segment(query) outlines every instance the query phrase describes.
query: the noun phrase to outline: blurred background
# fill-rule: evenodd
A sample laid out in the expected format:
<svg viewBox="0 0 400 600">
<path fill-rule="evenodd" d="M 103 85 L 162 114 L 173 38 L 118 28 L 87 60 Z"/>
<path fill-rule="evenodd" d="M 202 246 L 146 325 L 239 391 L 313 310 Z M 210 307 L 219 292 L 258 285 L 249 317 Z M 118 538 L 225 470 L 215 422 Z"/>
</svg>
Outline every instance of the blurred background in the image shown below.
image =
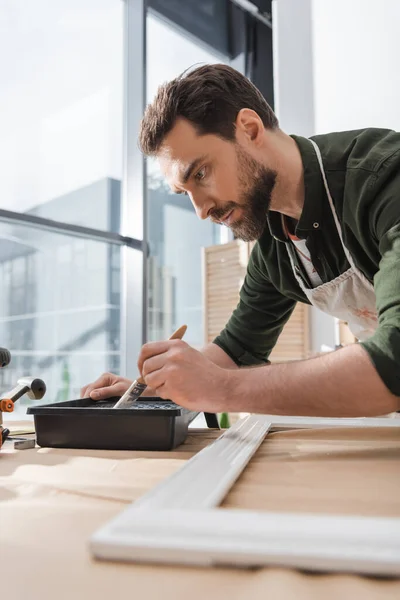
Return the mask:
<svg viewBox="0 0 400 600">
<path fill-rule="evenodd" d="M 188 198 L 170 193 L 153 160 L 144 161 L 136 144 L 139 124 L 145 105 L 153 99 L 158 86 L 195 64 L 221 62 L 229 64 L 248 76 L 259 88 L 277 114 L 284 131 L 304 135 L 373 126 L 400 129 L 400 80 L 398 75 L 400 2 L 391 0 L 210 0 L 1 0 L 0 7 L 0 263 L 2 290 L 0 297 L 0 344 L 11 351 L 12 363 L 0 372 L 0 389 L 2 393 L 14 386 L 18 377 L 29 374 L 45 379 L 47 386 L 46 403 L 77 398 L 81 387 L 107 370 L 134 378 L 138 353 L 143 341 L 165 338 L 182 323 L 189 325 L 186 340 L 197 348 L 218 333 L 235 304 L 251 247 L 234 239 L 226 228 L 198 221 Z M 278 361 L 309 357 L 348 340 L 344 325 L 308 306 L 298 308 L 289 322 L 273 358 Z M 28 399 L 17 402 L 15 416 L 25 413 Z"/>
</svg>

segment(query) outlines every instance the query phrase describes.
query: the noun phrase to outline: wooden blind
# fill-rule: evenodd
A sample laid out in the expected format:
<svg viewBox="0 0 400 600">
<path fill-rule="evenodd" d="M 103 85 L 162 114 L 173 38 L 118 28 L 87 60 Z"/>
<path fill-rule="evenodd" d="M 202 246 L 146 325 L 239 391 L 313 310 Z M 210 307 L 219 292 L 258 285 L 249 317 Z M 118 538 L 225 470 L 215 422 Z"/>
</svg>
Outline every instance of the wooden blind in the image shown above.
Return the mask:
<svg viewBox="0 0 400 600">
<path fill-rule="evenodd" d="M 205 341 L 210 342 L 217 336 L 224 327 L 239 300 L 239 291 L 244 279 L 252 245 L 239 240 L 235 240 L 226 244 L 208 247 L 203 249 L 203 272 Z M 298 303 L 291 317 L 284 328 L 270 357 L 271 362 L 283 362 L 302 359 L 309 357 L 309 338 L 308 305 Z"/>
</svg>

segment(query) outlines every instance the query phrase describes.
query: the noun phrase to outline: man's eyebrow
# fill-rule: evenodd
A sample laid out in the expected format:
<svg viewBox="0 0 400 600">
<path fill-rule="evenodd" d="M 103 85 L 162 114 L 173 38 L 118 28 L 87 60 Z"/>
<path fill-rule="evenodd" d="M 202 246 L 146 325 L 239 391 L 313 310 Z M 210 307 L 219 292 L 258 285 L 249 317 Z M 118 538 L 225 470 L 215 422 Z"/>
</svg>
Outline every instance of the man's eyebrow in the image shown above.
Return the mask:
<svg viewBox="0 0 400 600">
<path fill-rule="evenodd" d="M 191 162 L 188 166 L 184 171 L 182 177 L 182 182 L 183 184 L 187 183 L 187 182 L 195 169 L 206 159 L 206 155 L 202 155 Z"/>
</svg>

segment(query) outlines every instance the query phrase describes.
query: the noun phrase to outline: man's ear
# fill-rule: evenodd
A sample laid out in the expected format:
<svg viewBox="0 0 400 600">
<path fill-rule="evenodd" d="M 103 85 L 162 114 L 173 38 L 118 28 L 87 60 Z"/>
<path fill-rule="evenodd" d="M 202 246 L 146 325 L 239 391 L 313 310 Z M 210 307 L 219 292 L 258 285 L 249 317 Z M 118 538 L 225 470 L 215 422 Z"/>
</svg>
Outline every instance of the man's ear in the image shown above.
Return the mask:
<svg viewBox="0 0 400 600">
<path fill-rule="evenodd" d="M 263 122 L 257 113 L 251 109 L 243 108 L 238 113 L 235 124 L 236 126 L 236 135 L 239 141 L 257 145 L 261 144 L 265 130 Z"/>
</svg>

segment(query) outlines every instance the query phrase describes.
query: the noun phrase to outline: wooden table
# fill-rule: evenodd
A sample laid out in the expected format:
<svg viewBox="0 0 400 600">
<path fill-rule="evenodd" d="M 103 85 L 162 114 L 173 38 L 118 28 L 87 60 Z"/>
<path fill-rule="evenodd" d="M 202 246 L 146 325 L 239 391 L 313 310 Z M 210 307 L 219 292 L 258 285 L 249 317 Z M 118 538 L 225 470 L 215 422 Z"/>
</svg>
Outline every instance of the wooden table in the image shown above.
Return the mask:
<svg viewBox="0 0 400 600">
<path fill-rule="evenodd" d="M 1 582 L 8 597 L 16 599 L 29 598 L 36 600 L 106 600 L 132 597 L 145 600 L 164 600 L 224 598 L 254 600 L 272 598 L 279 600 L 344 599 L 400 599 L 400 580 L 377 579 L 346 575 L 311 574 L 275 568 L 245 571 L 224 568 L 204 569 L 95 562 L 89 554 L 87 542 L 92 533 L 127 505 L 177 469 L 189 458 L 213 440 L 219 433 L 209 430 L 192 430 L 186 443 L 173 452 L 88 451 L 38 448 L 31 450 L 15 451 L 11 443 L 6 443 L 0 452 L 0 564 Z M 274 433 L 268 437 L 225 501 L 224 506 L 263 510 L 329 512 L 366 515 L 400 516 L 400 432 L 392 430 L 341 430 L 311 430 Z"/>
</svg>

